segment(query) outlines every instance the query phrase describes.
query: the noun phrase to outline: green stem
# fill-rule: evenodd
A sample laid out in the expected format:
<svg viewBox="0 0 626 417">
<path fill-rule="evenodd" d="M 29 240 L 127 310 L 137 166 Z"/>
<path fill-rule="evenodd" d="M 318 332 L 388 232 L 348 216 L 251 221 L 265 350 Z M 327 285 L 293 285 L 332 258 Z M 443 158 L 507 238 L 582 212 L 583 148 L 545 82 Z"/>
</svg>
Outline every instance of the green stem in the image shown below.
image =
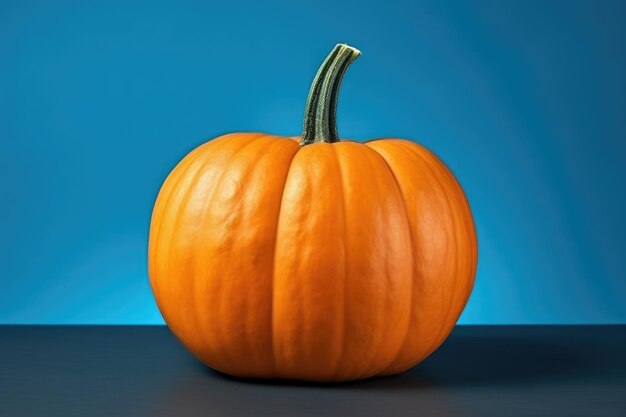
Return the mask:
<svg viewBox="0 0 626 417">
<path fill-rule="evenodd" d="M 315 77 L 310 90 L 305 109 L 304 122 L 301 145 L 305 145 L 322 142 L 331 143 L 339 141 L 336 123 L 336 114 L 339 88 L 344 75 L 350 64 L 361 54 L 359 50 L 345 44 L 337 44 L 322 64 Z"/>
</svg>

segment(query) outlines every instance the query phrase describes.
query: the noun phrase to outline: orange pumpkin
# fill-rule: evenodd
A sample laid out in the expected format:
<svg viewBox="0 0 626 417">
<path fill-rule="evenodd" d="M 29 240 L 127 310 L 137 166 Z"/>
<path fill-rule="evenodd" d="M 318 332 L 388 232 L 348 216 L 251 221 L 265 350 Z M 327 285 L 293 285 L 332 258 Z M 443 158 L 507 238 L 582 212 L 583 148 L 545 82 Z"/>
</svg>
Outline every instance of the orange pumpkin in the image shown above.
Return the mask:
<svg viewBox="0 0 626 417">
<path fill-rule="evenodd" d="M 181 342 L 204 363 L 221 372 L 242 377 L 282 378 L 317 381 L 343 381 L 401 372 L 417 364 L 437 348 L 453 328 L 472 291 L 477 261 L 477 240 L 472 216 L 463 190 L 449 169 L 432 152 L 412 142 L 398 139 L 380 139 L 362 143 L 338 140 L 335 124 L 337 95 L 344 72 L 360 52 L 346 45 L 337 45 L 319 70 L 308 98 L 302 139 L 251 133 L 228 134 L 203 144 L 186 156 L 166 179 L 157 198 L 151 222 L 149 244 L 149 276 L 154 295 L 166 323 Z"/>
</svg>

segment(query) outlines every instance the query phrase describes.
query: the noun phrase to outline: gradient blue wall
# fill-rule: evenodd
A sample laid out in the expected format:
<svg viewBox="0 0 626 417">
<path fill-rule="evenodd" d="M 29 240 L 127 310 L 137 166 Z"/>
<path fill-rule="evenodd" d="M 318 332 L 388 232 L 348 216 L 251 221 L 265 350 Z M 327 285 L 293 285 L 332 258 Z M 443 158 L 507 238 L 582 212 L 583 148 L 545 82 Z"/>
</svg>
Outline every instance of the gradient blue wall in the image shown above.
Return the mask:
<svg viewBox="0 0 626 417">
<path fill-rule="evenodd" d="M 354 1 L 128 1 L 0 1 L 0 323 L 162 323 L 147 282 L 146 259 L 147 232 L 152 205 L 162 180 L 182 156 L 206 139 L 231 131 L 265 131 L 288 135 L 298 135 L 308 86 L 321 60 L 336 42 L 349 42 L 364 52 L 347 74 L 339 107 L 339 129 L 342 136 L 362 140 L 379 136 L 409 137 L 429 147 L 447 162 L 465 187 L 478 224 L 480 259 L 476 286 L 461 323 L 626 323 L 626 186 L 626 2 L 601 1 L 466 2 Z"/>
</svg>

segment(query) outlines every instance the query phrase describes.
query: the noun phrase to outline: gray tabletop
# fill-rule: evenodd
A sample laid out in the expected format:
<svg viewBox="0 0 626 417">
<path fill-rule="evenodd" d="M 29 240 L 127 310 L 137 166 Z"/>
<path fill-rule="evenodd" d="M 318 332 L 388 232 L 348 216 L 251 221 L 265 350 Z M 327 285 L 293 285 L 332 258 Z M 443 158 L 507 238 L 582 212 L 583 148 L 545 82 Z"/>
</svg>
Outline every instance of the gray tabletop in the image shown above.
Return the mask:
<svg viewBox="0 0 626 417">
<path fill-rule="evenodd" d="M 166 327 L 158 326 L 0 326 L 0 416 L 249 416 L 508 416 L 626 416 L 626 326 L 462 326 L 457 328 L 441 348 L 420 365 L 401 375 L 333 385 L 297 384 L 287 382 L 238 380 L 217 373 L 203 366 L 182 348 Z"/>
</svg>

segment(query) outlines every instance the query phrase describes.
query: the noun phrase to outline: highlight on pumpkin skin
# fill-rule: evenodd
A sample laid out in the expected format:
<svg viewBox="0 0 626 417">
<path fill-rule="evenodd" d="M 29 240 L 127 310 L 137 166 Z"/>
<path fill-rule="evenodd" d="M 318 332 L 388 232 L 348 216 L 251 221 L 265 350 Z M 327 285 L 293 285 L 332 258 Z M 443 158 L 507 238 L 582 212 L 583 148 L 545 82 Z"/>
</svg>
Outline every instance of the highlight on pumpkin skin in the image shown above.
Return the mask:
<svg viewBox="0 0 626 417">
<path fill-rule="evenodd" d="M 261 133 L 232 133 L 212 140 L 196 148 L 175 167 L 160 189 L 151 220 L 148 253 L 150 285 L 164 320 L 183 345 L 209 367 L 237 377 L 287 379 L 322 382 L 338 382 L 399 373 L 415 365 L 432 353 L 452 330 L 472 292 L 477 262 L 477 237 L 471 210 L 460 184 L 444 163 L 424 147 L 406 140 L 387 138 L 361 143 L 338 139 L 335 124 L 337 96 L 343 73 L 360 52 L 345 45 L 338 45 L 324 62 L 313 83 L 307 104 L 303 137 L 282 137 Z"/>
</svg>

